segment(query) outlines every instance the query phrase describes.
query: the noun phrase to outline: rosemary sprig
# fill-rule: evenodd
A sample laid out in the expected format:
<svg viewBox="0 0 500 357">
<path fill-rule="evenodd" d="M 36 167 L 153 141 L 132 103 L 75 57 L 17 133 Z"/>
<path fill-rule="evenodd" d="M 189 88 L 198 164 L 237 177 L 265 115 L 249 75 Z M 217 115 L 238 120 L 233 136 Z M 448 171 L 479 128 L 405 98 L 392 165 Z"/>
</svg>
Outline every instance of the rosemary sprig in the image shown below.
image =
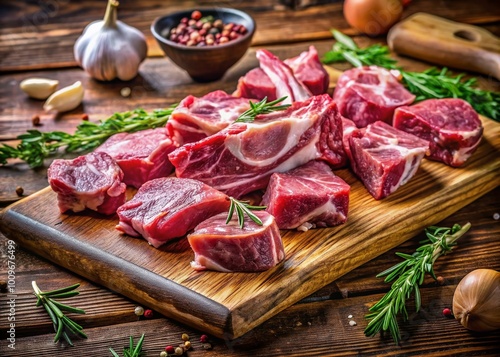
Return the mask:
<svg viewBox="0 0 500 357">
<path fill-rule="evenodd" d="M 63 288 L 46 292 L 41 291 L 37 285 L 36 281 L 32 281 L 32 285 L 37 301 L 36 306 L 42 305 L 49 315 L 53 323 L 56 334 L 54 338 L 54 343 L 57 343 L 62 337 L 71 347 L 73 344 L 67 332 L 82 338 L 87 338 L 87 335 L 83 331 L 83 327 L 64 315 L 63 311 L 66 311 L 81 314 L 85 314 L 85 310 L 72 307 L 54 300 L 55 298 L 60 299 L 76 296 L 80 293 L 76 290 L 80 284 L 76 284 Z"/>
<path fill-rule="evenodd" d="M 133 336 L 130 336 L 129 341 L 129 345 L 128 347 L 124 347 L 123 354 L 124 357 L 140 357 L 145 356 L 145 352 L 142 349 L 143 341 L 144 343 L 145 334 L 142 334 L 142 335 L 137 343 L 138 344 L 134 346 Z M 121 357 L 111 348 L 109 348 L 110 352 L 112 353 L 113 357 Z"/>
<path fill-rule="evenodd" d="M 287 109 L 291 104 L 286 104 L 278 105 L 287 98 L 285 96 L 270 102 L 267 102 L 267 97 L 260 101 L 261 102 L 255 103 L 250 101 L 250 109 L 244 112 L 237 118 L 235 122 L 253 122 L 256 116 L 260 114 L 267 114 L 275 111 L 279 111 Z"/>
<path fill-rule="evenodd" d="M 251 205 L 246 202 L 238 200 L 229 196 L 230 204 L 228 215 L 226 221 L 226 225 L 230 222 L 233 216 L 235 211 L 236 211 L 238 219 L 238 224 L 242 230 L 244 226 L 244 222 L 245 214 L 254 222 L 258 225 L 262 225 L 263 224 L 260 218 L 253 213 L 252 210 L 265 210 L 267 206 L 255 206 Z"/>
<path fill-rule="evenodd" d="M 325 53 L 322 59 L 323 63 L 330 63 L 346 61 L 357 67 L 365 65 L 374 65 L 390 69 L 398 70 L 402 74 L 403 83 L 416 97 L 417 101 L 433 98 L 460 98 L 470 103 L 478 113 L 485 115 L 500 122 L 500 93 L 483 90 L 476 87 L 477 78 L 464 79 L 465 73 L 453 76 L 447 68 L 440 70 L 434 67 L 422 72 L 411 72 L 405 71 L 398 65 L 396 60 L 390 58 L 390 52 L 388 47 L 377 44 L 361 49 L 355 43 L 351 38 L 336 30 L 332 30 L 332 34 L 337 41 L 333 46 L 332 50 Z"/>
<path fill-rule="evenodd" d="M 395 254 L 405 260 L 377 275 L 377 277 L 381 277 L 386 276 L 384 282 L 390 282 L 394 280 L 390 290 L 385 296 L 369 309 L 370 313 L 365 316 L 368 320 L 370 320 L 364 332 L 366 336 L 373 336 L 378 333 L 384 331 L 389 331 L 397 345 L 401 338 L 397 320 L 397 315 L 402 313 L 404 322 L 408 319 L 408 313 L 405 305 L 406 301 L 413 292 L 415 296 L 415 308 L 417 313 L 421 306 L 421 297 L 419 287 L 424 281 L 426 272 L 436 279 L 433 266 L 438 257 L 451 251 L 456 241 L 470 229 L 471 224 L 467 223 L 462 227 L 456 223 L 452 228 L 430 226 L 425 231 L 427 239 L 421 242 L 422 245 L 411 255 L 400 253 Z"/>
<path fill-rule="evenodd" d="M 87 121 L 82 121 L 78 126 L 75 133 L 72 135 L 61 131 L 47 132 L 41 132 L 37 130 L 29 130 L 24 134 L 17 136 L 21 141 L 16 148 L 5 144 L 0 145 L 0 164 L 3 165 L 7 164 L 7 159 L 18 158 L 26 162 L 32 167 L 38 167 L 43 165 L 43 159 L 51 155 L 56 153 L 59 149 L 64 147 L 66 153 L 77 152 L 84 152 L 89 151 L 103 143 L 109 137 L 117 133 L 126 132 L 132 132 L 164 126 L 168 120 L 175 106 L 175 105 L 165 109 L 155 110 L 149 113 L 141 109 L 120 113 L 116 113 L 107 119 L 98 123 Z"/>
</svg>

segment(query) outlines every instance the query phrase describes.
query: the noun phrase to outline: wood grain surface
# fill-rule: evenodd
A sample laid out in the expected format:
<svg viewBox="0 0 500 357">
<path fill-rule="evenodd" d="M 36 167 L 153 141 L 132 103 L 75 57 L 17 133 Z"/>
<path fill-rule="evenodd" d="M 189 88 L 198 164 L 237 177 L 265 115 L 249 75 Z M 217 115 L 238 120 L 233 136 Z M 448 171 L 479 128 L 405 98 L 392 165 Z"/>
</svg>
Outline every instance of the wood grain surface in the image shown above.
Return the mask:
<svg viewBox="0 0 500 357">
<path fill-rule="evenodd" d="M 181 239 L 158 249 L 152 248 L 144 240 L 120 235 L 115 229 L 116 217 L 101 217 L 94 213 L 59 214 L 55 194 L 50 187 L 14 204 L 2 212 L 0 228 L 4 234 L 26 248 L 70 270 L 135 300 L 179 321 L 230 340 L 245 334 L 277 313 L 355 268 L 409 239 L 426 227 L 436 223 L 498 186 L 500 182 L 500 124 L 482 117 L 485 135 L 478 149 L 463 168 L 454 169 L 440 163 L 424 160 L 416 176 L 389 197 L 380 201 L 374 200 L 359 181 L 347 170 L 336 171 L 351 187 L 349 216 L 346 224 L 333 228 L 308 230 L 309 232 L 283 231 L 286 258 L 284 262 L 269 271 L 254 274 L 242 273 L 194 272 L 189 264 L 193 256 L 185 239 Z"/>
</svg>

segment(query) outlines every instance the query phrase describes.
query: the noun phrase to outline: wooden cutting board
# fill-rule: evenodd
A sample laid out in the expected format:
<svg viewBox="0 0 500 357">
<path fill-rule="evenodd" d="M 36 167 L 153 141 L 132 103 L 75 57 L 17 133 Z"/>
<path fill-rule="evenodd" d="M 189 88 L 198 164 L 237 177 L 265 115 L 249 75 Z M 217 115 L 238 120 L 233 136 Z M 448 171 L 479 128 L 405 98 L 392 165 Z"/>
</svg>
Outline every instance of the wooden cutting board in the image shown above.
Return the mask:
<svg viewBox="0 0 500 357">
<path fill-rule="evenodd" d="M 482 118 L 485 127 L 483 140 L 476 152 L 463 168 L 451 168 L 441 163 L 424 160 L 415 177 L 388 198 L 377 202 L 367 192 L 362 184 L 347 170 L 335 171 L 351 185 L 350 210 L 347 223 L 339 227 L 311 230 L 307 232 L 282 231 L 286 255 L 284 262 L 269 271 L 258 273 L 234 273 L 196 272 L 189 266 L 193 256 L 185 238 L 158 249 L 151 247 L 144 240 L 121 235 L 114 228 L 117 223 L 116 216 L 107 218 L 92 214 L 59 214 L 55 194 L 49 187 L 6 208 L 0 216 L 0 229 L 5 235 L 24 247 L 84 277 L 126 296 L 167 316 L 222 338 L 232 339 L 242 335 L 287 307 L 333 281 L 349 271 L 420 233 L 425 227 L 435 224 L 496 187 L 500 184 L 500 124 L 488 119 Z"/>
<path fill-rule="evenodd" d="M 416 13 L 393 26 L 387 35 L 387 42 L 392 51 L 436 64 L 480 73 L 500 79 L 500 39 L 485 29 L 476 26 L 453 21 L 437 16 L 425 13 Z"/>
</svg>

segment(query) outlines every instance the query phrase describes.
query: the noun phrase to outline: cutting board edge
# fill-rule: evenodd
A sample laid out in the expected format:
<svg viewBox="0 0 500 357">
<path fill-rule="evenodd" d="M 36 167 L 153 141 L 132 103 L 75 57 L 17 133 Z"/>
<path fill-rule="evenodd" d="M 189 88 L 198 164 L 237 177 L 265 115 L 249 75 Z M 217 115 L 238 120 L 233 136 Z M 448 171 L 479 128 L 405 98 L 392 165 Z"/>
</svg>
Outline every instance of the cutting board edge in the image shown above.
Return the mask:
<svg viewBox="0 0 500 357">
<path fill-rule="evenodd" d="M 177 283 L 138 266 L 114 255 L 77 240 L 57 239 L 52 238 L 61 235 L 56 229 L 46 226 L 14 210 L 16 206 L 30 200 L 30 196 L 13 204 L 0 211 L 0 231 L 9 239 L 14 241 L 22 247 L 67 269 L 99 285 L 104 286 L 145 306 L 153 306 L 155 310 L 168 317 L 210 333 L 217 337 L 230 339 L 234 338 L 231 311 L 225 306 Z M 103 278 L 97 269 L 117 270 L 129 283 L 116 285 L 109 279 Z M 162 285 L 163 290 L 156 289 L 156 294 L 137 294 L 138 291 L 152 290 L 150 286 L 155 284 Z M 28 226 L 26 219 L 32 222 L 31 227 L 35 226 L 39 228 L 36 236 L 24 228 Z M 92 268 L 84 264 L 86 260 L 93 262 Z M 129 287 L 136 287 L 137 291 L 126 290 Z M 165 297 L 162 291 L 167 291 L 171 294 Z M 70 251 L 81 253 L 80 257 Z M 37 192 L 47 191 L 50 187 Z M 106 267 L 100 262 L 106 262 Z M 147 289 L 140 289 L 143 285 Z"/>
</svg>

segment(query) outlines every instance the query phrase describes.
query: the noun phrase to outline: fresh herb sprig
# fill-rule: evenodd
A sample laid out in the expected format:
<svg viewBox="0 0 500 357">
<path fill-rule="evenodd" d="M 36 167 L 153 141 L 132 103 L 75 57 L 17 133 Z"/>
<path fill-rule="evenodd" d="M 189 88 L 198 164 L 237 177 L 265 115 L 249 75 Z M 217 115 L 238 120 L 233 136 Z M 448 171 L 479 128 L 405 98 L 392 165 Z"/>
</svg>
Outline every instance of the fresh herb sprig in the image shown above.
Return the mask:
<svg viewBox="0 0 500 357">
<path fill-rule="evenodd" d="M 256 116 L 260 114 L 267 114 L 272 112 L 284 110 L 288 108 L 291 104 L 278 104 L 284 101 L 287 97 L 285 96 L 270 102 L 267 102 L 267 96 L 259 102 L 255 103 L 250 101 L 250 109 L 244 112 L 237 118 L 235 122 L 253 122 Z"/>
<path fill-rule="evenodd" d="M 63 288 L 46 292 L 41 291 L 34 280 L 32 281 L 32 285 L 37 301 L 36 306 L 42 305 L 49 315 L 53 323 L 56 334 L 54 338 L 54 342 L 57 343 L 62 337 L 70 346 L 74 346 L 67 332 L 86 339 L 87 335 L 83 331 L 83 327 L 64 315 L 63 311 L 71 312 L 81 314 L 85 314 L 84 310 L 67 305 L 59 302 L 53 299 L 61 299 L 75 296 L 80 293 L 76 290 L 80 284 L 76 284 Z"/>
<path fill-rule="evenodd" d="M 251 211 L 254 210 L 265 210 L 267 206 L 256 206 L 248 204 L 248 202 L 241 201 L 229 196 L 230 204 L 228 215 L 226 221 L 226 225 L 230 222 L 236 210 L 238 221 L 239 226 L 242 230 L 244 226 L 245 214 L 254 222 L 258 225 L 263 225 L 262 220 Z"/>
<path fill-rule="evenodd" d="M 480 89 L 476 87 L 477 78 L 464 79 L 465 73 L 454 76 L 446 67 L 440 70 L 434 67 L 422 72 L 410 72 L 402 70 L 395 60 L 390 57 L 389 47 L 377 44 L 364 48 L 359 48 L 351 38 L 336 30 L 332 30 L 332 34 L 337 41 L 333 46 L 332 50 L 325 53 L 322 60 L 325 64 L 346 61 L 357 67 L 365 65 L 374 65 L 394 70 L 398 70 L 401 74 L 403 82 L 410 92 L 416 95 L 418 101 L 434 98 L 460 98 L 470 103 L 477 112 L 500 122 L 500 93 Z"/>
<path fill-rule="evenodd" d="M 390 291 L 369 309 L 370 313 L 365 316 L 369 322 L 364 332 L 366 336 L 373 336 L 382 331 L 389 331 L 397 345 L 401 338 L 397 318 L 397 314 L 402 314 L 405 322 L 408 318 L 408 313 L 406 307 L 406 301 L 413 292 L 415 296 L 415 308 L 417 313 L 421 306 L 421 297 L 419 287 L 424 281 L 426 272 L 436 279 L 433 266 L 438 257 L 451 251 L 456 244 L 456 241 L 470 229 L 471 224 L 467 223 L 462 227 L 456 223 L 452 228 L 430 226 L 425 231 L 427 239 L 421 242 L 421 246 L 411 255 L 400 253 L 395 254 L 405 260 L 377 275 L 377 277 L 386 277 L 384 282 L 393 282 Z"/>
<path fill-rule="evenodd" d="M 71 135 L 67 133 L 59 131 L 49 132 L 41 132 L 37 130 L 28 130 L 28 132 L 17 137 L 22 141 L 15 147 L 4 144 L 0 147 L 0 164 L 3 165 L 7 164 L 7 159 L 18 158 L 26 162 L 32 167 L 38 167 L 43 165 L 43 159 L 55 153 L 62 147 L 66 153 L 77 152 L 84 152 L 89 151 L 103 143 L 106 139 L 115 134 L 123 132 L 132 132 L 164 126 L 168 120 L 175 106 L 172 106 L 166 109 L 156 110 L 149 113 L 142 109 L 120 113 L 113 114 L 110 118 L 98 123 L 87 121 L 83 121 L 78 126 L 75 133 Z"/>
<path fill-rule="evenodd" d="M 140 357 L 145 356 L 145 352 L 141 350 L 144 341 L 145 335 L 143 333 L 139 340 L 135 346 L 134 345 L 133 337 L 131 336 L 130 335 L 129 341 L 129 345 L 128 347 L 124 347 L 123 353 L 123 357 Z M 113 357 L 121 357 L 111 348 L 109 348 L 110 352 L 112 353 Z"/>
</svg>

